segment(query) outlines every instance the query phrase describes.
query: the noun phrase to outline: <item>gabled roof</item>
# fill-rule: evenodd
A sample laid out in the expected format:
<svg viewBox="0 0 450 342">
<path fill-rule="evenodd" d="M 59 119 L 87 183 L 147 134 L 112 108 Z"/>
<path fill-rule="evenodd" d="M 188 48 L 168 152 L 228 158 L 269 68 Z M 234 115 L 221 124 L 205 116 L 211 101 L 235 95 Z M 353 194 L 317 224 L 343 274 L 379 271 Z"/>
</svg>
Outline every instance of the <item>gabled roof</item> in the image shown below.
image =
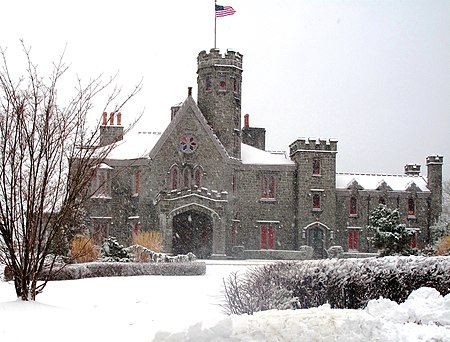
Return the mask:
<svg viewBox="0 0 450 342">
<path fill-rule="evenodd" d="M 169 124 L 166 129 L 149 154 L 149 158 L 154 158 L 158 153 L 161 148 L 164 144 L 168 137 L 172 134 L 176 127 L 179 122 L 182 118 L 188 111 L 188 109 L 191 109 L 194 115 L 198 120 L 217 149 L 218 151 L 224 159 L 231 159 L 227 152 L 218 138 L 214 133 L 212 129 L 207 122 L 193 98 L 189 95 L 183 103 L 181 107 L 177 112 L 173 120 Z"/>
<path fill-rule="evenodd" d="M 375 174 L 365 174 L 343 173 L 336 173 L 336 189 L 349 189 L 355 181 L 363 190 L 379 190 L 384 187 L 388 190 L 397 191 L 404 191 L 410 189 L 413 183 L 415 184 L 417 191 L 429 192 L 427 185 L 427 181 L 421 176 L 399 175 Z"/>
</svg>

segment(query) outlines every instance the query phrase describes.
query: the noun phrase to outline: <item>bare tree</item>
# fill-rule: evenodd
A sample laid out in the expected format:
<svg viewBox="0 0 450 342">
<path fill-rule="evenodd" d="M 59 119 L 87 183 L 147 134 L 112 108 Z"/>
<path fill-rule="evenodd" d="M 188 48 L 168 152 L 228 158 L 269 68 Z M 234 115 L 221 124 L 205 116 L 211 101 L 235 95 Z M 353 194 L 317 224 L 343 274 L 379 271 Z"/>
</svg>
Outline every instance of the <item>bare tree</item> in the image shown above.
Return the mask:
<svg viewBox="0 0 450 342">
<path fill-rule="evenodd" d="M 26 75 L 16 81 L 9 70 L 5 50 L 0 50 L 3 66 L 0 72 L 0 262 L 4 263 L 13 276 L 17 296 L 23 300 L 35 300 L 36 295 L 42 291 L 47 283 L 49 274 L 60 266 L 55 262 L 57 255 L 51 253 L 57 240 L 63 238 L 68 232 L 70 227 L 75 226 L 83 205 L 89 197 L 89 185 L 95 170 L 107 156 L 115 144 L 99 147 L 98 129 L 88 122 L 88 113 L 92 111 L 94 98 L 110 90 L 103 111 L 119 100 L 120 88 L 113 86 L 114 77 L 105 82 L 99 77 L 91 80 L 85 85 L 78 79 L 74 95 L 64 107 L 58 104 L 57 90 L 61 79 L 68 69 L 63 60 L 63 55 L 53 66 L 51 75 L 46 78 L 40 75 L 37 68 L 32 62 L 29 51 L 22 41 L 22 46 L 27 62 Z M 141 87 L 140 82 L 122 102 L 114 106 L 114 111 L 119 111 L 125 103 L 137 94 Z"/>
</svg>

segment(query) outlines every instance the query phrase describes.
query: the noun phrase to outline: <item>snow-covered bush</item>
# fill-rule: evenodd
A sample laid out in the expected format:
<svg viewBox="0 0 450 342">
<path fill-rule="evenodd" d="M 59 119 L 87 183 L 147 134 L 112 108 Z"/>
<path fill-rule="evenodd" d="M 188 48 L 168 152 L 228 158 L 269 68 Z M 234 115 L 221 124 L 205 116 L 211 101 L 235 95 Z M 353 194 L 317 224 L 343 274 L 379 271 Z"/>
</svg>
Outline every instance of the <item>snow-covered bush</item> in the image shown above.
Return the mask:
<svg viewBox="0 0 450 342">
<path fill-rule="evenodd" d="M 349 308 L 354 309 L 364 307 L 369 300 L 384 297 L 399 303 L 404 301 L 413 290 L 426 286 L 435 288 L 443 295 L 450 293 L 450 257 L 391 257 L 382 258 L 314 260 L 297 262 L 283 262 L 250 269 L 243 275 L 233 275 L 224 283 L 226 304 L 224 306 L 227 313 L 246 313 L 251 314 L 256 311 L 275 309 L 316 307 L 328 303 L 334 308 Z"/>
<path fill-rule="evenodd" d="M 111 236 L 112 237 L 105 238 L 101 248 L 100 254 L 103 261 L 108 262 L 127 262 L 131 261 L 131 257 L 123 245 L 120 244 L 115 237 Z"/>
<path fill-rule="evenodd" d="M 185 255 L 182 254 L 174 256 L 170 256 L 164 253 L 160 253 L 152 251 L 152 250 L 140 245 L 133 245 L 126 248 L 125 249 L 128 254 L 132 257 L 133 261 L 138 262 L 189 262 L 196 261 L 197 257 L 192 253 L 190 252 Z"/>
<path fill-rule="evenodd" d="M 414 236 L 414 231 L 407 229 L 405 225 L 400 223 L 400 216 L 397 209 L 393 210 L 384 205 L 381 204 L 370 213 L 369 218 L 368 231 L 373 233 L 373 237 L 368 238 L 373 247 L 380 249 L 380 256 L 395 255 L 416 255 L 417 251 L 408 246 L 408 240 Z"/>
<path fill-rule="evenodd" d="M 50 280 L 70 280 L 86 278 L 101 277 L 126 276 L 155 275 L 175 276 L 198 275 L 204 275 L 206 271 L 206 265 L 204 262 L 174 263 L 139 263 L 129 262 L 125 263 L 121 262 L 93 262 L 89 263 L 84 263 L 67 265 L 59 271 L 50 276 Z"/>
</svg>

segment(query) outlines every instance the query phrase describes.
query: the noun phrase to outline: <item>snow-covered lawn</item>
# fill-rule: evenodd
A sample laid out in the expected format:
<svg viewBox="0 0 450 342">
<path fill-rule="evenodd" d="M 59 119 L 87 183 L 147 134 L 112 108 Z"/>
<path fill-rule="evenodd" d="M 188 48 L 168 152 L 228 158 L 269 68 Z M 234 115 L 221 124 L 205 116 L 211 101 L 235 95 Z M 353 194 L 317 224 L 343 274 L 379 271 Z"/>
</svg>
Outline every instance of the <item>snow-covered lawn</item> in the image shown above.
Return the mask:
<svg viewBox="0 0 450 342">
<path fill-rule="evenodd" d="M 206 276 L 150 276 L 99 278 L 70 281 L 51 282 L 35 303 L 15 301 L 13 283 L 0 282 L 0 341 L 159 341 L 409 341 L 450 341 L 450 294 L 444 298 L 432 290 L 424 288 L 413 293 L 408 301 L 400 305 L 384 299 L 372 301 L 365 310 L 333 310 L 326 306 L 307 310 L 262 312 L 251 316 L 226 316 L 220 305 L 223 301 L 222 290 L 223 278 L 233 271 L 244 271 L 248 266 L 247 262 L 207 261 Z"/>
</svg>

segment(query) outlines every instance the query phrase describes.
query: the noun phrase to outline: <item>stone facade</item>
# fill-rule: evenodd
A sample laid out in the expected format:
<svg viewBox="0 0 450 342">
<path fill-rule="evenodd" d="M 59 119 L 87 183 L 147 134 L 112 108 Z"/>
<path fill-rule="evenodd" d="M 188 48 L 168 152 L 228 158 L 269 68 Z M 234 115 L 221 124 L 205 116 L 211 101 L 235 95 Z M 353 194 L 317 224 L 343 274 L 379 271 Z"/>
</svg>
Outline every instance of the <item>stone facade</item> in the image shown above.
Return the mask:
<svg viewBox="0 0 450 342">
<path fill-rule="evenodd" d="M 265 128 L 250 127 L 247 114 L 241 129 L 242 55 L 229 50 L 224 56 L 214 48 L 209 53 L 202 51 L 198 57 L 198 103 L 193 99 L 190 88 L 186 101 L 171 108 L 171 122 L 163 133 L 143 132 L 124 139 L 113 151 L 110 157 L 98 168 L 92 189 L 93 195 L 88 207 L 93 236 L 99 241 L 106 235 L 114 235 L 124 243 L 130 243 L 133 232 L 140 230 L 157 230 L 161 233 L 164 251 L 168 253 L 186 253 L 190 251 L 202 257 L 223 258 L 237 254 L 241 257 L 301 258 L 305 257 L 326 258 L 326 250 L 333 246 L 341 246 L 345 253 L 359 254 L 373 252 L 367 242 L 367 222 L 370 211 L 380 203 L 399 209 L 406 225 L 417 233 L 413 243 L 420 247 L 428 241 L 430 224 L 441 212 L 442 178 L 443 156 L 428 156 L 427 161 L 428 179 L 420 176 L 420 164 L 407 164 L 404 175 L 382 175 L 341 174 L 336 172 L 337 140 L 299 138 L 289 146 L 289 154 L 265 152 Z M 105 113 L 100 135 L 101 144 L 106 144 L 122 139 L 123 129 L 119 117 L 108 117 Z M 130 152 L 143 151 L 138 157 L 132 157 Z"/>
</svg>

